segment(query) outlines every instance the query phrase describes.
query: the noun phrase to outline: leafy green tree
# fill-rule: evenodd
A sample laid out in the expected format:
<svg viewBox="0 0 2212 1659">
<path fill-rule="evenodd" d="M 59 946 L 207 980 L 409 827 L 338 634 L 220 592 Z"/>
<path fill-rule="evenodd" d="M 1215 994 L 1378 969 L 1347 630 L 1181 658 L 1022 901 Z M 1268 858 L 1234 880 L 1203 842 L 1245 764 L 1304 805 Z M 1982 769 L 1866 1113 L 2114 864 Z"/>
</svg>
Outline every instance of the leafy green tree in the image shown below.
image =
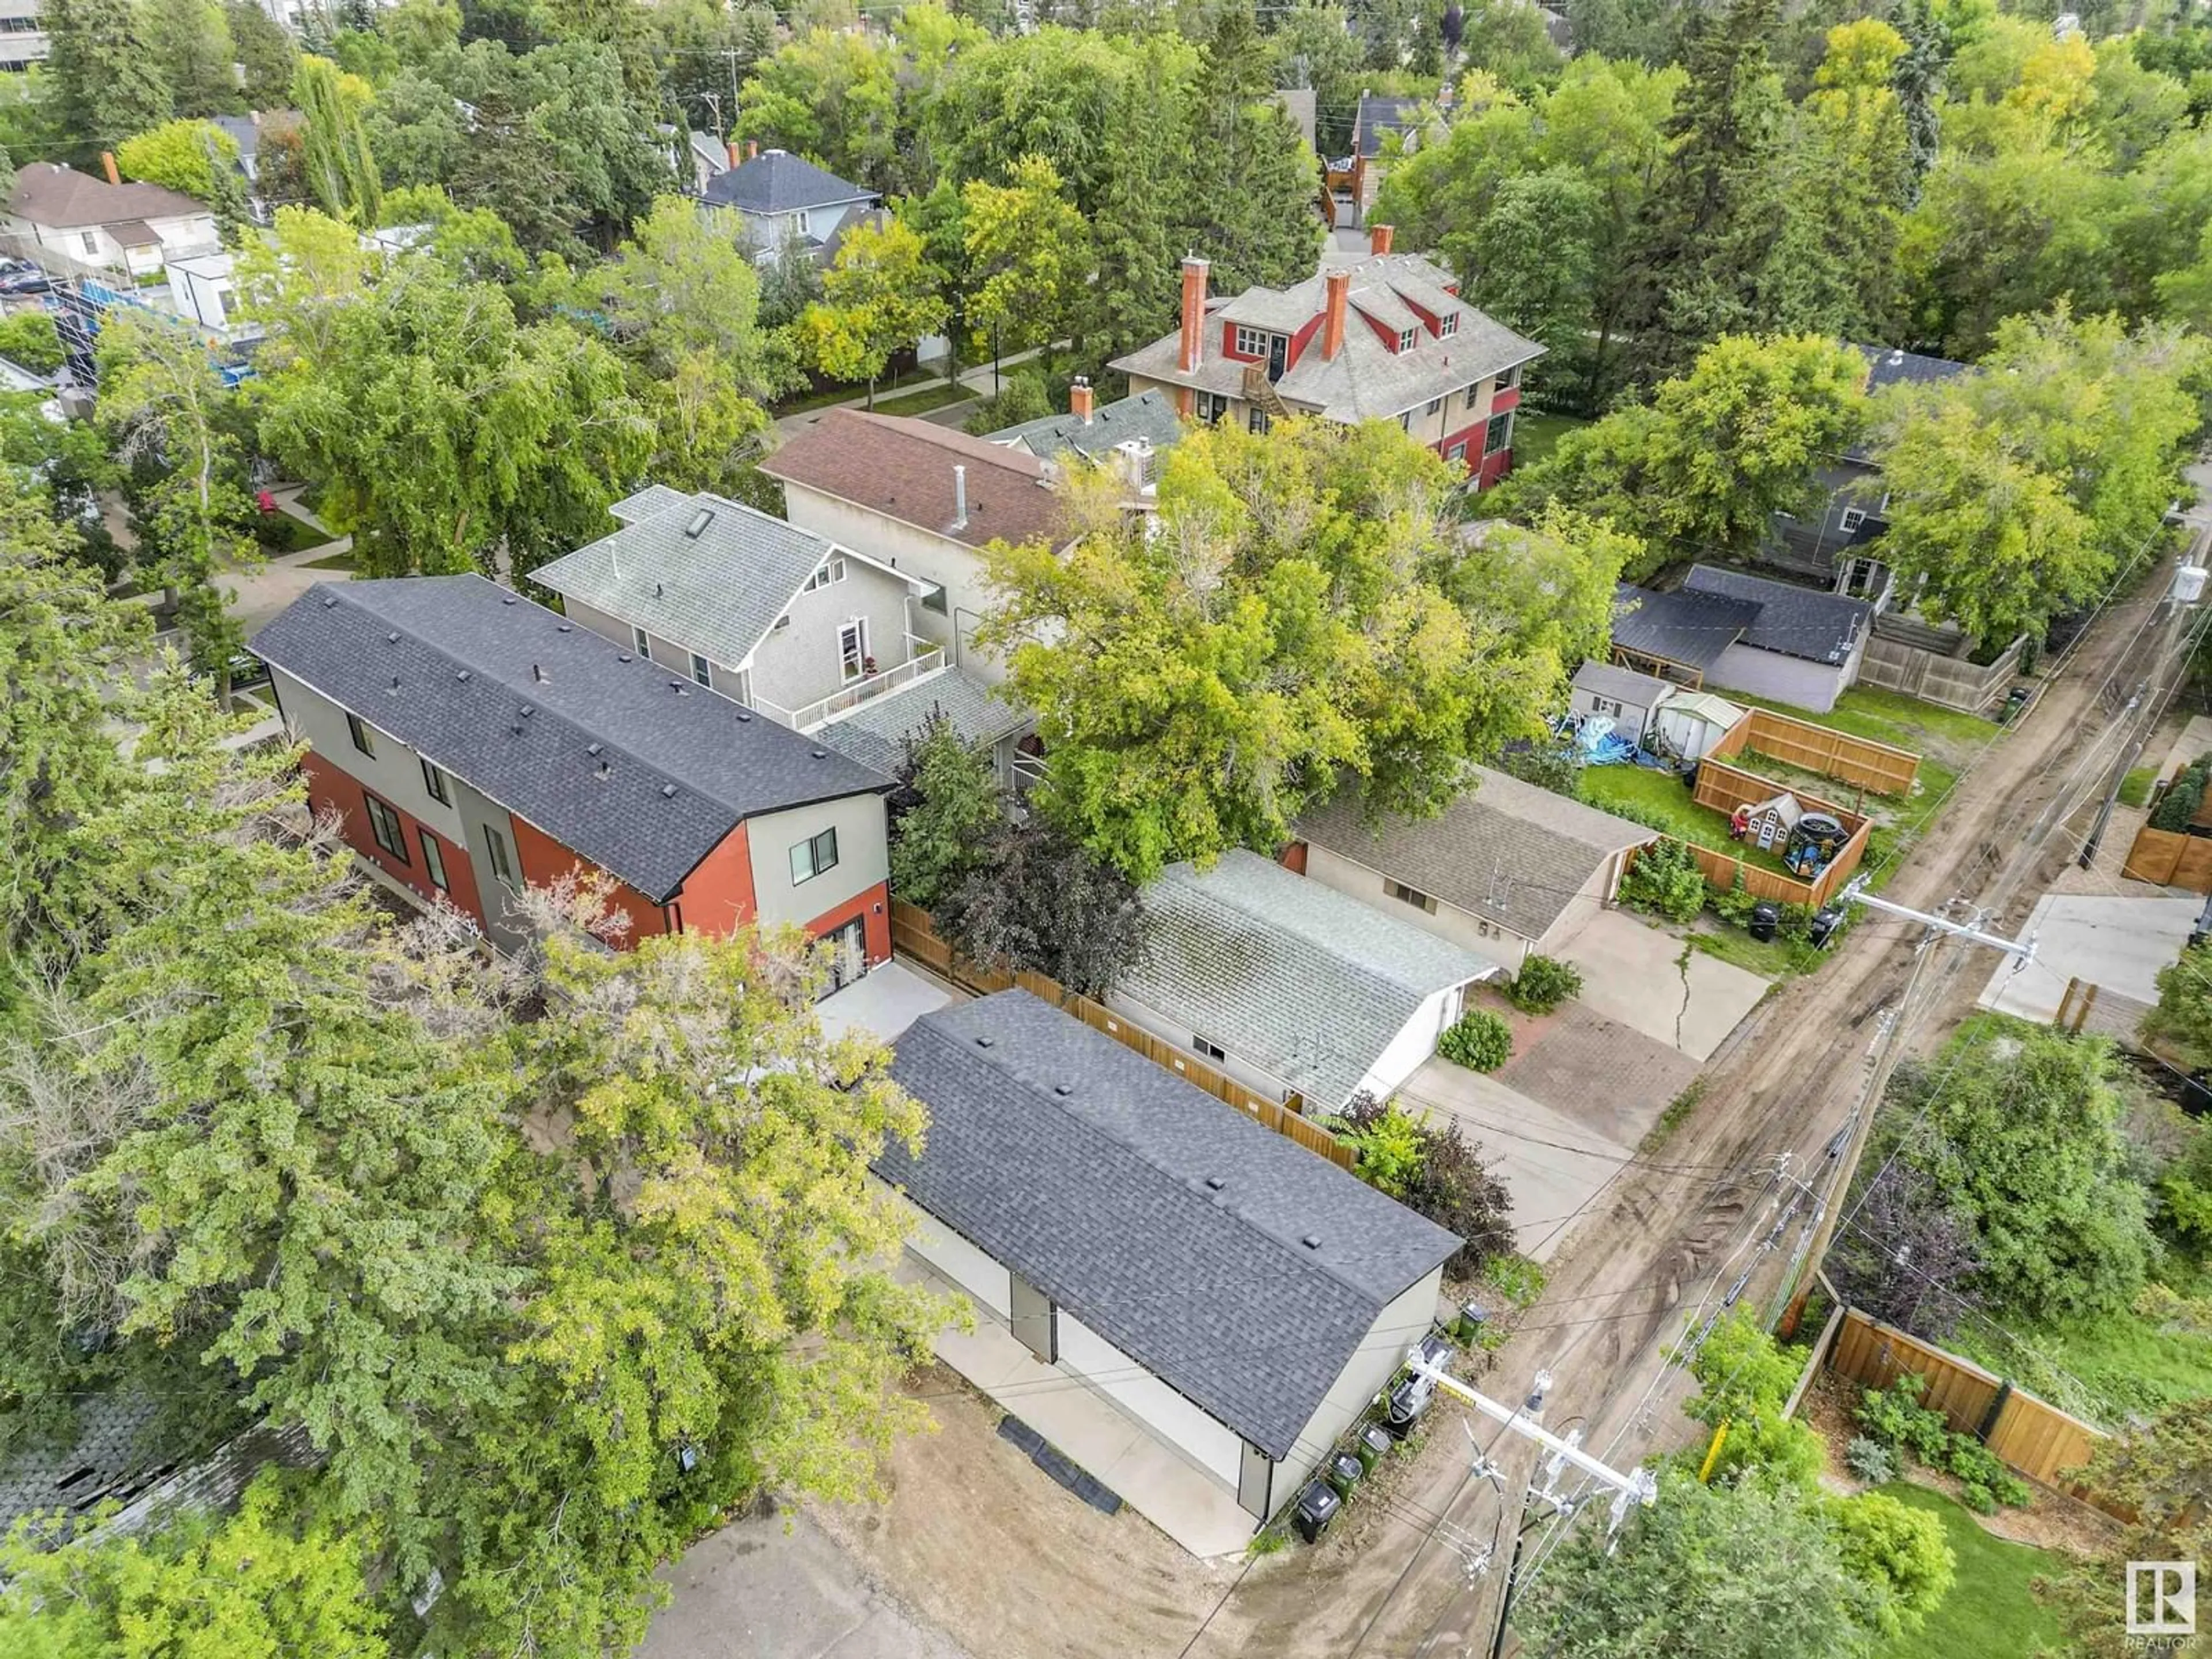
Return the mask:
<svg viewBox="0 0 2212 1659">
<path fill-rule="evenodd" d="M 1649 404 L 1631 405 L 1565 436 L 1549 458 L 1510 478 L 1498 507 L 1508 514 L 1558 501 L 1652 541 L 1696 553 L 1712 550 L 1746 556 L 1759 544 L 1775 512 L 1804 512 L 1816 498 L 1813 470 L 1823 458 L 1846 449 L 1864 421 L 1866 362 L 1855 349 L 1808 335 L 1759 339 L 1730 335 L 1704 349 L 1686 374 L 1656 386 Z"/>
<path fill-rule="evenodd" d="M 228 702 L 231 657 L 243 647 L 243 630 L 229 614 L 216 578 L 252 561 L 255 547 L 245 527 L 251 506 L 240 448 L 225 419 L 230 397 L 204 338 L 153 314 L 126 313 L 109 318 L 100 336 L 100 388 L 96 416 L 125 462 L 141 462 L 153 472 L 141 523 L 140 566 L 166 589 L 196 671 L 214 679 L 219 702 Z"/>
<path fill-rule="evenodd" d="M 238 146 L 230 135 L 205 119 L 180 119 L 133 137 L 118 146 L 115 153 L 119 171 L 127 177 L 163 185 L 191 197 L 212 208 L 227 226 L 242 226 L 246 217 L 244 179 L 238 169 Z"/>
<path fill-rule="evenodd" d="M 1700 1486 L 1690 1474 L 1673 1471 L 1662 1475 L 1657 1502 L 1637 1508 L 1610 1549 L 1602 1521 L 1585 1520 L 1553 1555 L 1520 1604 L 1516 1620 L 1531 1639 L 1589 1659 L 1621 1659 L 1662 1651 L 1695 1655 L 1700 1659 L 1847 1659 L 1863 1651 L 1878 1626 L 1878 1599 L 1846 1565 L 1833 1531 L 1796 1493 L 1750 1486 L 1728 1489 Z"/>
<path fill-rule="evenodd" d="M 832 379 L 868 381 L 871 408 L 877 380 L 887 367 L 893 353 L 944 327 L 949 311 L 939 294 L 942 276 L 928 264 L 921 237 L 893 217 L 878 226 L 857 226 L 846 232 L 823 281 L 825 300 L 808 308 L 796 325 L 803 355 Z"/>
<path fill-rule="evenodd" d="M 961 191 L 963 229 L 971 280 L 966 309 L 978 352 L 990 349 L 994 356 L 1050 343 L 1060 337 L 1079 315 L 1091 270 L 1088 227 L 1063 192 L 1060 175 L 1045 158 L 1030 155 L 1014 163 L 1012 184 L 1002 186 L 972 179 Z"/>
<path fill-rule="evenodd" d="M 1462 49 L 1465 64 L 1488 72 L 1501 84 L 1525 95 L 1556 82 L 1567 60 L 1552 40 L 1541 9 L 1516 3 L 1514 0 L 1479 0 L 1466 10 Z"/>
<path fill-rule="evenodd" d="M 981 844 L 981 859 L 945 896 L 938 913 L 939 928 L 954 948 L 973 961 L 1013 969 L 1039 971 L 1075 993 L 1102 1000 L 1145 952 L 1146 915 L 1133 883 L 1123 873 L 1095 856 L 1073 836 L 1042 818 L 1030 818 L 1016 827 L 1000 821 Z"/>
<path fill-rule="evenodd" d="M 1189 103 L 1189 132 L 1177 153 L 1189 158 L 1181 208 L 1187 243 L 1212 259 L 1214 282 L 1229 293 L 1255 284 L 1280 288 L 1313 275 L 1321 242 L 1310 209 L 1321 189 L 1317 158 L 1274 95 L 1249 0 L 1226 0 L 1217 8 Z"/>
<path fill-rule="evenodd" d="M 982 863 L 987 845 L 1005 822 L 1005 810 L 987 757 L 967 744 L 947 719 L 932 718 L 918 739 L 910 739 L 901 775 L 906 808 L 897 816 L 890 854 L 890 878 L 897 897 L 933 912 Z"/>
<path fill-rule="evenodd" d="M 1146 64 L 1122 84 L 1115 115 L 1115 129 L 1125 140 L 1110 152 L 1091 225 L 1098 266 L 1091 299 L 1100 345 L 1109 356 L 1150 342 L 1175 323 L 1182 245 L 1178 240 L 1176 204 L 1161 186 L 1157 159 L 1172 152 L 1187 122 L 1188 78 L 1176 67 L 1188 56 L 1164 40 L 1146 43 Z"/>
<path fill-rule="evenodd" d="M 898 99 L 896 62 L 889 41 L 860 33 L 819 28 L 796 36 L 756 67 L 739 88 L 735 137 L 788 149 L 850 181 L 879 192 L 892 187 Z"/>
<path fill-rule="evenodd" d="M 1354 112 L 1364 85 L 1361 48 L 1346 8 L 1317 0 L 1297 0 L 1288 9 L 1273 15 L 1273 27 L 1265 39 L 1275 68 L 1270 80 L 1278 87 L 1310 88 L 1316 94 L 1316 146 L 1323 155 L 1341 156 L 1350 153 Z"/>
<path fill-rule="evenodd" d="M 1881 1589 L 1877 1626 L 1883 1636 L 1894 1639 L 1916 1629 L 1945 1599 L 1955 1581 L 1955 1559 L 1938 1517 L 1924 1510 L 1913 1509 L 1885 1492 L 1867 1492 L 1827 1503 L 1824 1510 L 1847 1570 Z"/>
<path fill-rule="evenodd" d="M 683 198 L 669 194 L 659 199 L 610 261 L 589 272 L 582 283 L 592 304 L 611 321 L 617 341 L 654 374 L 671 374 L 684 360 L 703 356 L 745 396 L 763 401 L 782 387 L 790 374 L 759 321 L 760 277 L 752 263 Z"/>
<path fill-rule="evenodd" d="M 173 113 L 188 118 L 237 112 L 240 103 L 234 67 L 238 57 L 226 12 L 215 0 L 142 0 L 140 24 L 171 92 Z"/>
<path fill-rule="evenodd" d="M 459 46 L 463 23 L 462 11 L 455 0 L 404 0 L 385 11 L 380 20 L 380 31 L 391 44 L 400 64 L 419 68 L 428 66 L 443 53 Z"/>
<path fill-rule="evenodd" d="M 2120 1511 L 2136 1517 L 2087 1559 L 2063 1563 L 2059 1571 L 2035 1586 L 2039 1597 L 2054 1608 L 2062 1624 L 2064 1646 L 2044 1650 L 2087 1659 L 2118 1659 L 2142 1650 L 2142 1638 L 2126 1634 L 2126 1589 L 2130 1561 L 2203 1560 L 2212 1551 L 2212 1514 L 2208 1514 L 2203 1494 L 2212 1488 L 2212 1398 L 2202 1398 L 2172 1408 L 2147 1424 L 2132 1425 L 2115 1437 L 2100 1441 L 2080 1478 Z"/>
<path fill-rule="evenodd" d="M 1534 736 L 1565 674 L 1559 647 L 1584 632 L 1558 619 L 1599 617 L 1617 572 L 1536 538 L 1499 544 L 1495 586 L 1456 574 L 1471 566 L 1449 514 L 1450 477 L 1437 457 L 1385 422 L 1355 428 L 1293 421 L 1264 437 L 1219 428 L 1191 434 L 1170 455 L 1158 487 L 1158 534 L 1124 523 L 1108 498 L 1064 561 L 1042 544 L 986 555 L 1004 600 L 982 635 L 1010 655 L 1016 694 L 1039 714 L 1048 757 L 1040 805 L 1102 858 L 1141 883 L 1176 859 L 1209 860 L 1231 846 L 1274 849 L 1304 803 L 1333 793 L 1342 769 L 1376 811 L 1433 811 L 1458 793 L 1463 762 L 1489 757 L 1509 738 Z M 1574 587 L 1522 603 L 1540 568 Z"/>
<path fill-rule="evenodd" d="M 1881 465 L 1890 501 L 1884 558 L 1921 590 L 1920 607 L 1984 638 L 2006 639 L 2092 597 L 2148 542 L 2179 486 L 2178 468 L 2198 416 L 2189 386 L 2202 359 L 2197 343 L 2160 328 L 2128 333 L 2115 318 L 2075 318 L 2062 307 L 2047 315 L 2015 317 L 2002 325 L 1984 372 L 1932 388 L 1886 396 L 1869 447 Z"/>
<path fill-rule="evenodd" d="M 370 150 L 363 119 L 374 98 L 368 82 L 345 74 L 329 60 L 311 55 L 301 58 L 294 83 L 294 97 L 302 117 L 303 165 L 314 198 L 327 215 L 353 225 L 370 228 L 380 222 L 382 182 Z"/>
<path fill-rule="evenodd" d="M 2212 1063 L 2212 940 L 2188 945 L 2175 963 L 2160 970 L 2156 979 L 2158 999 L 2154 1008 L 2144 1017 L 2142 1028 L 2145 1036 L 2173 1046 L 2185 1063 L 2196 1067 Z"/>
<path fill-rule="evenodd" d="M 149 1535 L 101 1536 L 70 1545 L 64 1528 L 21 1522 L 0 1545 L 0 1649 L 41 1659 L 97 1659 L 117 1655 L 171 1656 L 181 1659 L 272 1659 L 309 1653 L 340 1659 L 383 1659 L 390 1651 L 386 1617 L 368 1595 L 368 1539 L 311 1524 L 303 1528 L 285 1512 L 284 1494 L 273 1476 L 264 1476 L 250 1486 L 238 1514 L 219 1521 L 187 1514 Z"/>
<path fill-rule="evenodd" d="M 1141 59 L 1127 45 L 1092 31 L 1048 27 L 963 52 L 950 68 L 922 122 L 941 177 L 964 189 L 972 180 L 999 187 L 1015 184 L 1018 167 L 1032 156 L 1046 161 L 1082 215 L 1095 212 L 1121 141 L 1115 119 L 1125 83 Z M 1164 44 L 1151 54 L 1151 61 L 1170 69 L 1170 86 L 1186 84 L 1194 68 L 1190 50 Z M 1170 198 L 1180 198 L 1174 175 L 1188 163 L 1179 153 L 1155 158 L 1156 179 Z"/>
<path fill-rule="evenodd" d="M 431 75 L 406 69 L 380 89 L 366 121 L 367 135 L 383 182 L 389 190 L 444 185 L 456 179 L 467 141 L 453 95 Z"/>
<path fill-rule="evenodd" d="M 654 444 L 654 418 L 630 393 L 623 365 L 611 349 L 562 318 L 523 324 L 501 288 L 467 278 L 441 261 L 398 259 L 369 271 L 352 295 L 333 305 L 307 290 L 245 292 L 246 307 L 269 331 L 258 404 L 262 441 L 289 467 L 326 481 L 322 515 L 353 534 L 365 568 L 383 574 L 500 568 L 520 573 L 598 533 L 608 504 L 633 488 Z M 288 223 L 295 241 L 315 222 L 303 215 Z"/>
<path fill-rule="evenodd" d="M 1919 1127 L 1894 1142 L 1895 1158 L 1923 1173 L 1973 1230 L 1982 1285 L 1995 1300 L 2030 1320 L 2081 1316 L 2126 1304 L 2144 1280 L 2152 1252 L 2146 1194 L 2130 1170 L 2128 1146 L 2120 1128 L 2124 1103 L 2114 1085 L 2115 1063 L 2109 1044 L 1992 1016 L 1954 1036 L 1936 1069 L 1907 1076 L 1891 1093 L 1900 1122 L 1921 1116 Z"/>
<path fill-rule="evenodd" d="M 40 13 L 52 46 L 43 70 L 53 123 L 74 154 L 84 158 L 167 120 L 173 112 L 172 94 L 133 0 L 57 0 Z"/>
<path fill-rule="evenodd" d="M 0 356 L 38 374 L 52 374 L 62 366 L 65 356 L 52 317 L 42 312 L 21 312 L 0 320 Z"/>
<path fill-rule="evenodd" d="M 760 319 L 765 327 L 786 329 L 823 296 L 822 272 L 815 259 L 813 248 L 794 229 L 788 230 L 768 262 L 759 267 Z"/>
<path fill-rule="evenodd" d="M 121 471 L 111 457 L 106 438 L 89 422 L 54 422 L 40 411 L 46 400 L 41 392 L 0 395 L 0 460 L 10 475 L 9 503 L 27 501 L 41 503 L 67 556 L 97 568 L 105 580 L 115 580 L 129 561 L 107 526 L 103 514 L 103 495 L 121 483 Z M 0 325 L 0 356 L 27 366 L 47 352 L 58 366 L 61 347 L 51 318 L 41 313 L 23 313 Z M 27 341 L 15 344 L 8 336 Z"/>
<path fill-rule="evenodd" d="M 708 0 L 665 0 L 645 9 L 644 19 L 653 56 L 665 79 L 668 97 L 696 129 L 709 131 L 718 141 L 727 140 L 742 104 L 732 104 L 732 79 L 750 78 L 757 64 L 775 52 L 781 33 L 775 11 L 763 5 L 727 6 Z"/>
</svg>

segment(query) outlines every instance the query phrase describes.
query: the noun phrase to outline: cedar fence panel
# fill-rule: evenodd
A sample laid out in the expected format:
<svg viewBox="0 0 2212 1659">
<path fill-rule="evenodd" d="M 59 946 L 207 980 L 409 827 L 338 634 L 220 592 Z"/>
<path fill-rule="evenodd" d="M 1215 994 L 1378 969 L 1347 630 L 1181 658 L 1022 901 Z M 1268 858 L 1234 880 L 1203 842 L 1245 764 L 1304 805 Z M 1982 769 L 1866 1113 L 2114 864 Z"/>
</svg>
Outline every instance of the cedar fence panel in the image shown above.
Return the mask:
<svg viewBox="0 0 2212 1659">
<path fill-rule="evenodd" d="M 1755 807 L 1783 793 L 1793 795 L 1803 807 L 1835 817 L 1850 831 L 1856 830 L 1869 820 L 1840 805 L 1791 787 L 1782 785 L 1729 764 L 1709 760 L 1699 763 L 1694 800 L 1726 815 L 1740 804 Z"/>
<path fill-rule="evenodd" d="M 2105 1507 L 2093 1493 L 2069 1476 L 2085 1463 L 2104 1432 L 2027 1393 L 2007 1388 L 2003 1381 L 1983 1367 L 1849 1309 L 1826 1355 L 1829 1370 L 1869 1388 L 1885 1389 L 1899 1374 L 1911 1373 L 1927 1379 L 1923 1404 L 1943 1411 L 1953 1431 L 1980 1437 L 1994 1455 L 2024 1476 Z M 1997 1408 L 1994 1423 L 1989 1421 L 1993 1405 Z"/>
<path fill-rule="evenodd" d="M 1917 777 L 1921 757 L 1903 749 L 1862 738 L 1756 707 L 1749 714 L 1745 746 L 1778 760 L 1884 795 L 1908 794 Z"/>
<path fill-rule="evenodd" d="M 1030 970 L 1013 975 L 980 966 L 957 956 L 933 930 L 929 913 L 896 897 L 890 902 L 894 953 L 912 958 L 963 988 L 982 996 L 1018 986 L 1076 1018 L 1280 1134 L 1347 1170 L 1353 1169 L 1358 1154 L 1326 1128 L 1302 1115 L 1297 1105 L 1280 1103 L 1250 1089 L 1090 999 L 1066 989 L 1049 977 Z"/>
<path fill-rule="evenodd" d="M 2212 893 L 2212 838 L 2156 830 L 2147 826 L 2138 830 L 2123 866 L 2123 876 L 2156 884 L 2182 886 L 2198 892 Z"/>
</svg>

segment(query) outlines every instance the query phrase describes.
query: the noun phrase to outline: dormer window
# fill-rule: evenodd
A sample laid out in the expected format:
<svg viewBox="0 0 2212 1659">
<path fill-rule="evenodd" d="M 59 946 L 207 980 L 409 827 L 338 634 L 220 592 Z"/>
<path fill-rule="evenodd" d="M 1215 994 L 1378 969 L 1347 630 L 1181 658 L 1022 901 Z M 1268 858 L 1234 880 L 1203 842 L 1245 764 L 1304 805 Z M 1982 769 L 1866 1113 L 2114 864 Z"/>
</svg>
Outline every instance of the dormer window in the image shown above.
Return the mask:
<svg viewBox="0 0 2212 1659">
<path fill-rule="evenodd" d="M 1397 350 L 1401 355 L 1413 349 L 1419 330 L 1416 327 L 1401 330 L 1399 335 Z"/>
<path fill-rule="evenodd" d="M 1458 331 L 1460 318 L 1457 313 L 1447 313 L 1441 318 L 1439 328 L 1440 337 L 1448 338 L 1455 335 Z"/>
<path fill-rule="evenodd" d="M 1234 340 L 1235 350 L 1241 356 L 1263 358 L 1268 355 L 1272 337 L 1267 331 L 1241 325 L 1235 327 Z"/>
</svg>

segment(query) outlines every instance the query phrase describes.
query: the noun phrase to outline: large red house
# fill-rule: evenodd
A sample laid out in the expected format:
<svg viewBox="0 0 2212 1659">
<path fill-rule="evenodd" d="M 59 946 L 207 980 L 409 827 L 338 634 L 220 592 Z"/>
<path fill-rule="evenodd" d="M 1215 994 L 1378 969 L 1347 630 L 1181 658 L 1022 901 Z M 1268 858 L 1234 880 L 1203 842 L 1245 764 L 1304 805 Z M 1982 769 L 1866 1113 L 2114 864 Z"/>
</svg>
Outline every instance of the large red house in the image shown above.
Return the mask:
<svg viewBox="0 0 2212 1659">
<path fill-rule="evenodd" d="M 510 895 L 580 871 L 613 878 L 630 937 L 690 930 L 723 936 L 744 925 L 793 923 L 835 945 L 840 982 L 890 957 L 884 775 L 478 576 L 458 575 L 319 585 L 268 623 L 254 638 L 288 726 L 310 746 L 303 764 L 312 805 L 338 816 L 348 843 L 373 870 L 425 902 L 445 899 L 468 915 L 495 945 L 512 949 L 531 935 Z"/>
<path fill-rule="evenodd" d="M 1185 261 L 1179 331 L 1114 362 L 1128 376 L 1132 395 L 1165 388 L 1187 417 L 1213 422 L 1231 418 L 1260 432 L 1285 415 L 1310 415 L 1342 422 L 1392 419 L 1486 488 L 1510 468 L 1512 429 L 1523 368 L 1545 350 L 1460 299 L 1457 279 L 1425 258 L 1392 252 L 1392 227 L 1372 226 L 1368 251 L 1326 252 L 1314 276 L 1285 289 L 1253 288 L 1235 297 L 1207 298 L 1207 261 L 1194 258 Z"/>
</svg>

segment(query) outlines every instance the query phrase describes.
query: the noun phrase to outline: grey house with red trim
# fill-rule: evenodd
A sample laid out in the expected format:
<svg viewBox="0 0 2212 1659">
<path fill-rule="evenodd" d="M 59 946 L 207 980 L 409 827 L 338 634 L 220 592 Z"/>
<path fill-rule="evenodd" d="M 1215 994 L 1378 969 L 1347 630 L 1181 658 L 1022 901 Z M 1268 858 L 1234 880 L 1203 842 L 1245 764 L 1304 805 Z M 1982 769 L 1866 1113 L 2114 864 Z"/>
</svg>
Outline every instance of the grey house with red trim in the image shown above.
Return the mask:
<svg viewBox="0 0 2212 1659">
<path fill-rule="evenodd" d="M 1524 368 L 1545 350 L 1461 299 L 1458 279 L 1422 256 L 1393 252 L 1391 227 L 1375 225 L 1365 252 L 1326 252 L 1313 277 L 1282 290 L 1254 287 L 1234 297 L 1207 298 L 1207 261 L 1185 259 L 1179 331 L 1113 362 L 1128 377 L 1132 394 L 1164 390 L 1186 417 L 1210 422 L 1232 419 L 1258 433 L 1288 415 L 1348 422 L 1393 420 L 1486 488 L 1510 470 L 1513 423 Z"/>
</svg>

